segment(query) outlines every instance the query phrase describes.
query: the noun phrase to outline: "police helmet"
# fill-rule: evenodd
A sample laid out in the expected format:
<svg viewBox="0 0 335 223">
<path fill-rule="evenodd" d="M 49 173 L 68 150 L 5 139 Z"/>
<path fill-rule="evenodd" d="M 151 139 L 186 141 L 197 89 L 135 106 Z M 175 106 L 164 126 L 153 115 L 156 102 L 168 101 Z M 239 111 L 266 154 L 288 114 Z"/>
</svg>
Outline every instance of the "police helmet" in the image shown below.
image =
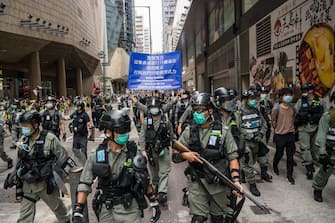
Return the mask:
<svg viewBox="0 0 335 223">
<path fill-rule="evenodd" d="M 234 89 L 228 89 L 228 92 L 232 99 L 234 99 L 234 98 L 238 96 L 236 95 L 238 95 L 236 90 Z"/>
<path fill-rule="evenodd" d="M 51 101 L 56 102 L 57 100 L 55 96 L 48 96 L 46 101 Z"/>
<path fill-rule="evenodd" d="M 20 117 L 20 123 L 32 123 L 30 124 L 37 123 L 41 123 L 41 116 L 39 112 L 35 110 L 31 110 L 31 111 L 24 112 Z"/>
<path fill-rule="evenodd" d="M 125 111 L 121 110 L 114 110 L 107 113 L 104 113 L 100 120 L 100 129 L 108 129 L 112 131 L 114 131 L 120 134 L 124 134 L 130 132 L 131 126 L 131 121 L 128 115 Z"/>
<path fill-rule="evenodd" d="M 224 102 L 231 99 L 229 92 L 226 88 L 222 87 L 218 88 L 217 88 L 214 93 L 215 99 L 218 102 Z"/>
<path fill-rule="evenodd" d="M 147 105 L 149 108 L 152 107 L 161 107 L 161 101 L 158 97 L 152 96 L 154 97 L 150 97 L 147 101 Z"/>
<path fill-rule="evenodd" d="M 211 95 L 207 93 L 200 93 L 198 94 L 193 96 L 191 100 L 191 102 L 192 106 L 201 105 L 207 107 L 207 108 L 212 107 L 213 107 L 214 103 L 213 105 L 213 99 Z"/>
<path fill-rule="evenodd" d="M 242 99 L 244 99 L 245 97 L 245 99 L 249 98 L 256 97 L 256 92 L 255 94 L 254 90 L 250 89 L 249 90 L 245 90 L 242 95 Z"/>
<path fill-rule="evenodd" d="M 270 91 L 270 89 L 264 86 L 261 87 L 261 92 L 264 93 L 269 93 Z"/>
<path fill-rule="evenodd" d="M 141 154 L 137 154 L 134 158 L 133 162 L 134 164 L 134 168 L 138 170 L 143 170 L 147 168 L 147 161 L 146 157 L 145 157 Z"/>
<path fill-rule="evenodd" d="M 306 92 L 314 89 L 314 85 L 310 83 L 306 83 L 301 86 L 301 90 L 302 92 Z"/>
<path fill-rule="evenodd" d="M 250 86 L 249 90 L 252 90 L 257 92 L 261 91 L 261 86 L 258 84 L 254 84 Z"/>
<path fill-rule="evenodd" d="M 80 100 L 80 101 L 77 102 L 76 105 L 77 106 L 81 107 L 83 110 L 85 107 L 85 106 L 84 102 Z"/>
</svg>

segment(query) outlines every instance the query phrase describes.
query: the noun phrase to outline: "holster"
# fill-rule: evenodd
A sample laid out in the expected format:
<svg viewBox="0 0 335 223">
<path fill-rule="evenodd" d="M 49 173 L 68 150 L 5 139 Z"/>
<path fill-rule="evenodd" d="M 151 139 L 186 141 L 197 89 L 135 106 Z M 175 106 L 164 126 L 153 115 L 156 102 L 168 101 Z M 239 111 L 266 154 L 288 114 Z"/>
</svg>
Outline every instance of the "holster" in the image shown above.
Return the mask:
<svg viewBox="0 0 335 223">
<path fill-rule="evenodd" d="M 151 166 L 155 167 L 156 165 L 153 155 L 153 147 L 151 146 L 146 146 L 146 150 L 148 158 L 148 161 Z"/>
<path fill-rule="evenodd" d="M 99 214 L 100 216 L 103 201 L 102 197 L 103 198 L 102 194 L 100 190 L 97 190 L 92 200 L 92 208 L 98 220 L 99 220 Z"/>
</svg>

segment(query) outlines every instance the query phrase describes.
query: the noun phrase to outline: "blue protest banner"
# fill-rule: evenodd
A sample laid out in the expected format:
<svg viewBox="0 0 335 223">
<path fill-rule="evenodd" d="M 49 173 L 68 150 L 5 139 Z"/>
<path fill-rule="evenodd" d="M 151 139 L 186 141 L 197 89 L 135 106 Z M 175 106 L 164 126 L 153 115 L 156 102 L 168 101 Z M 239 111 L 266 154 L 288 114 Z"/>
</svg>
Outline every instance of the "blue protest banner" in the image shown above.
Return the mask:
<svg viewBox="0 0 335 223">
<path fill-rule="evenodd" d="M 135 90 L 171 90 L 178 89 L 182 88 L 181 63 L 181 54 L 179 50 L 175 52 L 168 53 L 162 54 L 145 54 L 132 52 L 130 56 L 130 61 L 128 79 L 128 89 Z"/>
</svg>

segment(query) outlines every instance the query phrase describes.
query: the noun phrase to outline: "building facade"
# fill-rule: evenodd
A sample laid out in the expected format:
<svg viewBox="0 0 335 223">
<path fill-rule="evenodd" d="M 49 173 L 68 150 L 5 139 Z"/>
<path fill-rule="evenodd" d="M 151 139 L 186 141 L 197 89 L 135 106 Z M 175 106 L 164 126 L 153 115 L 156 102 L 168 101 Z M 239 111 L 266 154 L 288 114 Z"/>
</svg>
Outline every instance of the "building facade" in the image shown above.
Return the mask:
<svg viewBox="0 0 335 223">
<path fill-rule="evenodd" d="M 136 10 L 135 24 L 136 38 L 136 46 L 135 51 L 141 53 L 151 53 L 150 35 L 149 22 L 147 22 L 146 17 L 142 10 Z"/>
<path fill-rule="evenodd" d="M 169 41 L 171 38 L 171 32 L 168 32 L 171 30 L 172 22 L 173 19 L 175 14 L 177 1 L 180 1 L 178 0 L 162 0 L 162 17 L 163 27 L 162 31 L 163 35 L 163 52 L 169 52 L 169 45 L 171 45 Z"/>
<path fill-rule="evenodd" d="M 62 0 L 55 1 L 47 0 L 45 1 L 5 0 L 0 1 L 5 6 L 0 16 L 0 97 L 8 97 L 12 98 L 17 97 L 34 97 L 33 90 L 38 87 L 42 87 L 40 95 L 54 94 L 58 96 L 77 95 L 86 95 L 91 93 L 94 74 L 101 74 L 101 68 L 99 65 L 98 53 L 102 45 L 101 12 L 103 9 L 103 2 L 92 0 L 83 1 L 77 0 L 72 1 Z"/>
<path fill-rule="evenodd" d="M 271 88 L 275 92 L 291 83 L 298 85 L 305 83 L 313 83 L 319 96 L 326 97 L 334 86 L 335 79 L 334 64 L 335 1 L 319 0 L 280 0 L 276 1 L 258 0 L 241 0 L 237 1 L 229 0 L 225 1 L 213 0 L 206 1 L 194 0 L 179 40 L 177 48 L 182 51 L 184 72 L 183 79 L 185 87 L 192 80 L 195 84 L 195 88 L 201 91 L 213 92 L 215 88 L 222 86 L 236 89 L 240 92 L 255 83 Z"/>
</svg>

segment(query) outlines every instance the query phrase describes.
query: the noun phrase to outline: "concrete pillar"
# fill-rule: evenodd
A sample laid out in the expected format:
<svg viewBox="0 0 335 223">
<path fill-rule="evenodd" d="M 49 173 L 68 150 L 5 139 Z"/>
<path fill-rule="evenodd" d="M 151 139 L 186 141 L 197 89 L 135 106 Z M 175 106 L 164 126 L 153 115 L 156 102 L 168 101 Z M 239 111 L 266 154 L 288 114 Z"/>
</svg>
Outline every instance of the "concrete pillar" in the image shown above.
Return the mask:
<svg viewBox="0 0 335 223">
<path fill-rule="evenodd" d="M 76 79 L 77 95 L 79 96 L 83 96 L 83 85 L 82 74 L 82 70 L 79 68 L 77 68 L 76 71 Z"/>
<path fill-rule="evenodd" d="M 66 97 L 67 95 L 66 78 L 65 63 L 64 58 L 60 58 L 58 61 L 57 68 L 58 84 L 59 90 L 58 88 L 59 97 L 64 96 Z"/>
<path fill-rule="evenodd" d="M 36 97 L 34 93 L 33 94 L 33 89 L 37 87 L 37 86 L 41 86 L 41 74 L 40 63 L 39 52 L 37 51 L 35 52 L 33 52 L 30 57 L 30 89 L 31 95 L 33 99 L 39 99 L 39 97 Z M 39 96 L 41 96 L 41 92 L 39 90 Z"/>
</svg>

